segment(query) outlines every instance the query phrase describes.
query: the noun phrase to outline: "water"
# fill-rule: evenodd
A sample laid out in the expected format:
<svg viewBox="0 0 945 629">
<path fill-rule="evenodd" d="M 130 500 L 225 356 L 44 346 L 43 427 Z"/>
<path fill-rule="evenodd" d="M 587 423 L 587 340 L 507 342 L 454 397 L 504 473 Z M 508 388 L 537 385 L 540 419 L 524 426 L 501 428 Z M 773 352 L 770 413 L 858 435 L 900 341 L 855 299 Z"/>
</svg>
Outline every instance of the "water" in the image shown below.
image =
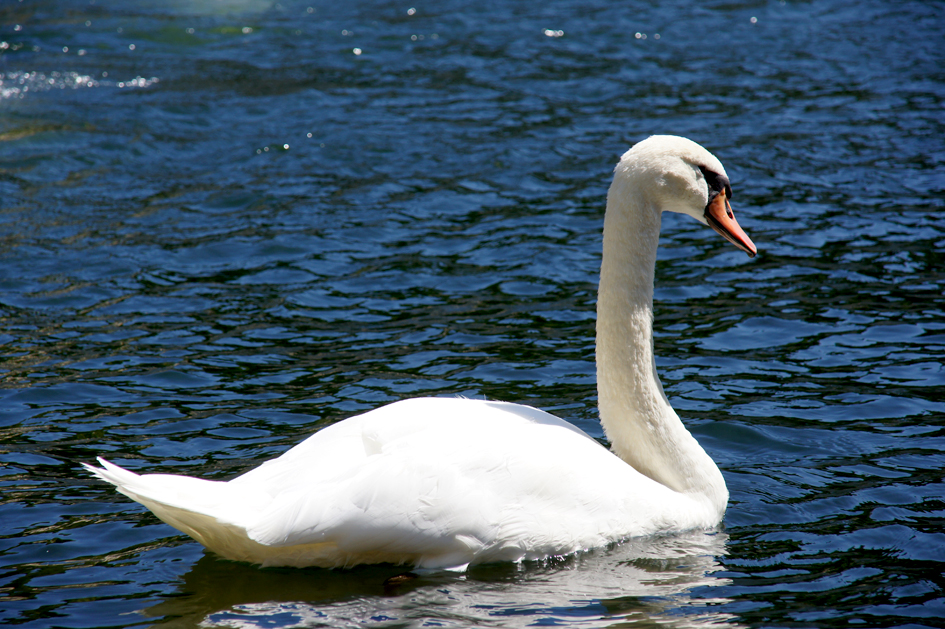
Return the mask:
<svg viewBox="0 0 945 629">
<path fill-rule="evenodd" d="M 0 5 L 0 514 L 0 622 L 29 627 L 576 626 L 933 627 L 945 618 L 945 369 L 945 212 L 945 20 L 939 3 L 832 2 L 486 2 L 419 4 L 179 0 L 168 2 L 10 0 Z M 686 217 L 666 216 L 657 271 L 656 346 L 664 384 L 677 410 L 724 471 L 732 497 L 721 532 L 634 542 L 542 564 L 479 566 L 464 575 L 436 574 L 384 588 L 399 569 L 264 570 L 220 560 L 79 469 L 100 454 L 131 468 L 229 479 L 345 416 L 412 395 L 460 395 L 528 403 L 561 415 L 597 437 L 593 318 L 604 195 L 617 156 L 650 133 L 676 133 L 698 140 L 721 158 L 733 180 L 735 214 L 762 251 L 754 261 Z"/>
</svg>

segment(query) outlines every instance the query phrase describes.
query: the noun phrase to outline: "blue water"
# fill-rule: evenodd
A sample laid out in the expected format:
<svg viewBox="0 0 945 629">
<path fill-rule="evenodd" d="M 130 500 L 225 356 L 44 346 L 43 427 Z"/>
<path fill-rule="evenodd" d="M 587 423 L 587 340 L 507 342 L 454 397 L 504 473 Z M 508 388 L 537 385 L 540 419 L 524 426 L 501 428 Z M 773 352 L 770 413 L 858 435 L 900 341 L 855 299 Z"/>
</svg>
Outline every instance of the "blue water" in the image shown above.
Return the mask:
<svg viewBox="0 0 945 629">
<path fill-rule="evenodd" d="M 411 3 L 238 0 L 8 0 L 0 9 L 0 623 L 30 627 L 570 626 L 945 627 L 945 63 L 945 12 L 938 2 L 467 2 Z M 719 155 L 733 181 L 735 214 L 761 251 L 753 260 L 685 216 L 665 216 L 657 274 L 656 349 L 666 391 L 688 426 L 722 468 L 732 496 L 722 531 L 641 541 L 539 564 L 479 566 L 463 574 L 432 574 L 385 589 L 398 567 L 346 570 L 267 570 L 220 560 L 79 468 L 99 454 L 130 468 L 229 479 L 334 422 L 384 403 L 417 395 L 469 396 L 527 403 L 554 412 L 598 437 L 594 365 L 594 310 L 604 198 L 613 166 L 625 148 L 652 133 L 685 134 Z"/>
</svg>

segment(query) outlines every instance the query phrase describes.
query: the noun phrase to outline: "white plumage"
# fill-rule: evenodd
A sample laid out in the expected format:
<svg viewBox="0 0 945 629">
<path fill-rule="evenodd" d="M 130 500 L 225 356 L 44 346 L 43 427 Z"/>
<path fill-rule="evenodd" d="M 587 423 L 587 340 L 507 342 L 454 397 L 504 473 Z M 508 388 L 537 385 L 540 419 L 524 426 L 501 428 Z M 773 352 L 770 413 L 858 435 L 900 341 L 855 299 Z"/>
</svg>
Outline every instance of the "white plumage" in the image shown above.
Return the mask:
<svg viewBox="0 0 945 629">
<path fill-rule="evenodd" d="M 753 256 L 756 249 L 730 215 L 728 182 L 720 162 L 700 146 L 683 138 L 656 135 L 628 150 L 618 166 L 608 198 L 598 315 L 598 373 L 601 420 L 614 448 L 613 454 L 573 425 L 537 409 L 511 403 L 428 397 L 397 402 L 327 427 L 280 456 L 226 483 L 162 474 L 138 475 L 100 459 L 103 468 L 85 467 L 170 524 L 226 558 L 265 565 L 341 567 L 364 563 L 402 563 L 424 568 L 461 568 L 471 563 L 544 558 L 596 547 L 630 537 L 714 527 L 723 517 L 728 495 L 721 473 L 673 412 L 657 378 L 652 349 L 652 291 L 660 212 L 665 209 L 693 214 Z"/>
</svg>

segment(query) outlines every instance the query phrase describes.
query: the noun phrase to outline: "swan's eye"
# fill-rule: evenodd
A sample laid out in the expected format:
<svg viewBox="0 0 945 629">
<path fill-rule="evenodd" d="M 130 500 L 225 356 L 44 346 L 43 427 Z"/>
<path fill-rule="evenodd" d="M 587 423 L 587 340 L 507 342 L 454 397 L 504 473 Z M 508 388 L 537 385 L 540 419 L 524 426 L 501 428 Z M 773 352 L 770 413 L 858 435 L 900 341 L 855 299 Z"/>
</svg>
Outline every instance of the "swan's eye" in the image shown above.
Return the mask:
<svg viewBox="0 0 945 629">
<path fill-rule="evenodd" d="M 732 190 L 728 178 L 725 176 L 708 169 L 704 166 L 698 166 L 705 179 L 708 187 L 710 200 L 723 191 L 728 199 L 732 199 Z"/>
</svg>

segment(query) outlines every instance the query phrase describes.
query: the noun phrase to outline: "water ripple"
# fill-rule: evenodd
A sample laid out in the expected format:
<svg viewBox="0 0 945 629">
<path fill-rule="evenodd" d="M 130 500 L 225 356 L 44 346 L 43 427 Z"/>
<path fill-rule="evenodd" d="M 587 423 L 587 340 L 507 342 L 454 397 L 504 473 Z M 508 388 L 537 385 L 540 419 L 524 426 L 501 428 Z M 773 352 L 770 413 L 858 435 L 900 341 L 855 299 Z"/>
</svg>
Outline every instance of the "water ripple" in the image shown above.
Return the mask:
<svg viewBox="0 0 945 629">
<path fill-rule="evenodd" d="M 937 626 L 943 616 L 943 454 L 945 200 L 945 66 L 940 15 L 927 3 L 730 4 L 493 3 L 410 6 L 259 1 L 134 3 L 124 8 L 43 1 L 0 5 L 0 522 L 0 621 L 30 626 L 127 626 L 143 623 L 216 626 L 634 624 L 773 626 Z M 78 470 L 100 453 L 132 467 L 227 479 L 283 451 L 319 428 L 379 404 L 415 395 L 460 395 L 521 401 L 560 414 L 603 441 L 597 421 L 593 334 L 602 209 L 612 165 L 629 144 L 653 132 L 690 135 L 721 156 L 733 181 L 735 212 L 761 250 L 753 261 L 683 216 L 665 216 L 657 272 L 655 345 L 666 391 L 695 435 L 720 464 L 732 494 L 723 536 L 643 541 L 538 565 L 480 567 L 463 577 L 430 574 L 386 593 L 382 584 L 397 568 L 345 571 L 266 571 L 221 561 Z"/>
</svg>

